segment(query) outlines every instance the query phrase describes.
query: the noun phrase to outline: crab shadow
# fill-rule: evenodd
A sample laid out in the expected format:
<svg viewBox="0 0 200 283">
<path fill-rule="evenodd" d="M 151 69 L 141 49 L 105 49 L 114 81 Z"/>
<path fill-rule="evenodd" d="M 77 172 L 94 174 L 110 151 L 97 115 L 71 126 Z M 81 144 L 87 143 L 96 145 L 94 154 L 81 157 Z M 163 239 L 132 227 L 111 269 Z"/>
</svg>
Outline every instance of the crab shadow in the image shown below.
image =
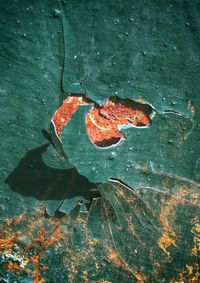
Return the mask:
<svg viewBox="0 0 200 283">
<path fill-rule="evenodd" d="M 17 192 L 25 196 L 33 197 L 39 200 L 61 200 L 70 199 L 75 197 L 80 196 L 90 201 L 93 198 L 91 190 L 95 188 L 96 185 L 83 176 L 79 174 L 75 168 L 65 169 L 58 169 L 47 166 L 44 162 L 42 158 L 42 154 L 46 151 L 49 146 L 49 142 L 37 148 L 30 150 L 20 161 L 18 165 L 8 176 L 5 181 L 9 185 L 12 190 Z"/>
</svg>

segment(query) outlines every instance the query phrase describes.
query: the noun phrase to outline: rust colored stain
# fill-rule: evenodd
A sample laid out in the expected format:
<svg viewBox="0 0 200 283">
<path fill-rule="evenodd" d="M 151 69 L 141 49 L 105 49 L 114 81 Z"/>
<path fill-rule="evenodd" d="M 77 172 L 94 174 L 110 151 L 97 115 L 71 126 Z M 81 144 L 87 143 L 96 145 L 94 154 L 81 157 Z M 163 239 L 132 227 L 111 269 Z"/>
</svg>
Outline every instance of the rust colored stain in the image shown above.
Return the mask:
<svg viewBox="0 0 200 283">
<path fill-rule="evenodd" d="M 80 96 L 70 96 L 66 99 L 65 99 L 63 103 L 54 114 L 52 120 L 52 121 L 55 126 L 57 135 L 61 138 L 61 133 L 63 128 L 70 120 L 73 114 L 79 107 L 79 106 L 84 105 L 90 104 L 88 99 L 84 97 Z"/>
<path fill-rule="evenodd" d="M 117 143 L 124 138 L 118 127 L 122 126 L 145 127 L 149 125 L 149 116 L 151 112 L 146 106 L 145 104 L 139 103 L 129 100 L 123 100 L 116 97 L 112 97 L 108 99 L 105 105 L 101 106 L 89 99 L 83 96 L 69 96 L 58 109 L 53 116 L 52 121 L 55 127 L 55 130 L 59 138 L 62 139 L 62 130 L 65 125 L 69 122 L 74 112 L 82 105 L 86 105 L 90 104 L 94 106 L 92 108 L 89 112 L 86 117 L 86 126 L 89 138 L 96 145 L 100 147 L 106 147 Z"/>
<path fill-rule="evenodd" d="M 4 224 L 0 228 L 0 247 L 2 254 L 13 254 L 12 247 L 20 242 L 24 236 L 27 240 L 27 243 L 24 243 L 21 248 L 20 257 L 23 253 L 22 259 L 22 263 L 12 262 L 14 261 L 8 261 L 7 268 L 9 272 L 17 272 L 23 270 L 26 272 L 30 273 L 30 270 L 26 269 L 27 264 L 29 263 L 33 266 L 32 274 L 34 283 L 39 283 L 46 282 L 42 277 L 43 273 L 48 270 L 48 266 L 44 266 L 41 262 L 45 253 L 49 248 L 57 243 L 61 240 L 65 239 L 60 226 L 65 219 L 64 217 L 61 222 L 56 219 L 51 218 L 47 220 L 44 219 L 45 224 L 45 228 L 43 228 L 44 223 L 40 219 L 42 215 L 32 215 L 27 218 L 21 215 L 16 218 L 12 219 L 7 219 Z M 27 227 L 23 232 L 16 232 L 18 225 L 23 225 Z M 14 256 L 16 253 L 14 251 Z"/>
<path fill-rule="evenodd" d="M 176 283 L 180 282 L 191 283 L 199 283 L 200 281 L 200 276 L 199 267 L 198 263 L 196 263 L 192 265 L 187 265 L 186 263 L 185 270 L 177 275 L 175 279 L 174 277 L 169 283 Z"/>
<path fill-rule="evenodd" d="M 162 204 L 160 214 L 160 221 L 163 226 L 163 232 L 162 236 L 158 239 L 158 245 L 166 254 L 168 258 L 169 260 L 170 258 L 170 253 L 167 249 L 172 246 L 176 247 L 177 236 L 174 230 L 174 222 L 176 217 L 174 208 L 179 204 L 185 205 L 187 195 L 191 195 L 191 202 L 194 203 L 196 202 L 196 196 L 192 194 L 188 188 L 183 186 L 178 189 L 177 190 L 177 194 L 173 196 L 169 199 L 167 203 L 166 203 L 165 199 L 161 199 Z"/>
<path fill-rule="evenodd" d="M 129 265 L 121 258 L 119 253 L 115 250 L 111 249 L 113 248 L 108 248 L 108 257 L 110 261 L 111 261 L 117 266 L 121 267 L 133 276 L 133 278 L 137 280 L 138 283 L 142 283 L 146 282 L 146 277 L 144 275 L 143 276 L 139 270 L 129 267 Z"/>
<path fill-rule="evenodd" d="M 19 263 L 10 261 L 8 263 L 8 267 L 7 267 L 9 272 L 15 271 L 13 272 L 20 270 L 20 268 Z"/>
<path fill-rule="evenodd" d="M 179 201 L 180 200 L 175 197 L 171 197 L 166 205 L 163 199 L 163 205 L 161 208 L 160 216 L 160 220 L 163 226 L 163 232 L 162 236 L 158 239 L 158 245 L 166 254 L 169 259 L 170 257 L 170 253 L 166 250 L 171 246 L 176 246 L 176 234 L 174 230 L 173 229 L 173 222 L 175 217 L 175 213 L 173 208 Z"/>
<path fill-rule="evenodd" d="M 198 256 L 200 253 L 200 223 L 196 223 L 193 227 L 191 231 L 194 235 L 194 246 L 192 250 L 192 255 L 194 256 Z"/>
</svg>

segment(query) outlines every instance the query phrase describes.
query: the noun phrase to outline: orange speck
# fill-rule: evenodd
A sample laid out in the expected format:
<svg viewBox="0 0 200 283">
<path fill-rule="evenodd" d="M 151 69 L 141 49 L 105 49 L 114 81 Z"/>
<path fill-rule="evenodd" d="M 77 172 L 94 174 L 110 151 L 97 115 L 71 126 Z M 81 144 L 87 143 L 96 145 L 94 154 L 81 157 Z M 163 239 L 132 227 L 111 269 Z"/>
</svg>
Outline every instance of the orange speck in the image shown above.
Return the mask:
<svg viewBox="0 0 200 283">
<path fill-rule="evenodd" d="M 37 255 L 32 255 L 34 256 L 30 256 L 30 261 L 33 265 L 37 265 L 39 261 L 39 256 Z"/>
<path fill-rule="evenodd" d="M 123 229 L 123 227 L 121 226 L 117 226 L 117 230 L 120 231 L 124 230 Z"/>
<path fill-rule="evenodd" d="M 41 266 L 40 269 L 41 272 L 44 272 L 48 270 L 48 266 L 44 265 L 45 266 Z"/>
</svg>

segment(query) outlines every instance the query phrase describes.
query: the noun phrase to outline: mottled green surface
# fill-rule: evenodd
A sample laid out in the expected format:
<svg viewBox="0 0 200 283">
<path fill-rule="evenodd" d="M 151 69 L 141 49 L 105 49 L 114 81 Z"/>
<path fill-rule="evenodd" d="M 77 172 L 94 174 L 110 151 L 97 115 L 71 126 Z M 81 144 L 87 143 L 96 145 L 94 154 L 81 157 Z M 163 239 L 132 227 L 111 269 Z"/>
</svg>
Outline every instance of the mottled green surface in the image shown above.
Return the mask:
<svg viewBox="0 0 200 283">
<path fill-rule="evenodd" d="M 48 282 L 52 283 L 75 282 L 113 282 L 199 282 L 198 264 L 199 260 L 200 224 L 199 197 L 200 161 L 199 143 L 200 139 L 200 111 L 199 94 L 200 52 L 199 21 L 200 5 L 199 1 L 61 1 L 62 11 L 57 1 L 1 0 L 0 5 L 0 127 L 1 131 L 0 146 L 0 214 L 1 218 L 0 237 L 0 277 L 9 282 Z M 61 159 L 53 146 L 50 146 L 40 130 L 49 128 L 51 117 L 66 95 L 61 92 L 61 77 L 64 53 L 63 85 L 66 92 L 73 93 L 87 93 L 88 97 L 102 104 L 109 96 L 117 95 L 122 98 L 141 99 L 152 105 L 156 112 L 150 128 L 122 130 L 126 140 L 117 147 L 102 149 L 95 147 L 88 138 L 85 127 L 85 115 L 90 107 L 80 107 L 63 131 L 63 148 L 72 165 Z M 119 179 L 131 187 L 124 186 L 116 181 L 108 181 L 110 178 Z M 96 198 L 91 203 L 89 213 L 79 213 L 89 207 L 92 196 Z M 62 19 L 64 24 L 65 48 L 63 48 Z M 12 262 L 18 263 L 19 269 L 13 269 Z M 75 205 L 81 199 L 85 205 Z M 59 208 L 55 217 L 49 218 Z"/>
</svg>

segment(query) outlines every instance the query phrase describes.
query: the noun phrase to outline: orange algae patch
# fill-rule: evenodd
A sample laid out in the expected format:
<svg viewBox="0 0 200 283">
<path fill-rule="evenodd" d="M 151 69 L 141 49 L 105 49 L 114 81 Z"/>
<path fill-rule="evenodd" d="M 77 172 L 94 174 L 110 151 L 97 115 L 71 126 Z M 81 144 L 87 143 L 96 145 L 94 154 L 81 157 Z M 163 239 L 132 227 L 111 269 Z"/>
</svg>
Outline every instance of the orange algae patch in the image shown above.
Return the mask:
<svg viewBox="0 0 200 283">
<path fill-rule="evenodd" d="M 121 126 L 143 127 L 149 125 L 149 116 L 151 112 L 149 107 L 144 104 L 135 102 L 130 100 L 125 100 L 114 97 L 109 98 L 105 104 L 106 105 L 101 106 L 89 99 L 83 96 L 69 96 L 63 103 L 60 108 L 56 111 L 52 119 L 52 123 L 55 125 L 55 130 L 59 138 L 62 139 L 62 130 L 65 125 L 69 122 L 73 114 L 81 105 L 85 105 L 92 104 L 93 106 L 89 112 L 86 117 L 86 126 L 89 138 L 96 145 L 100 147 L 106 147 L 118 143 L 123 137 L 118 127 Z"/>
<path fill-rule="evenodd" d="M 108 250 L 108 259 L 116 265 L 116 266 L 121 267 L 134 277 L 138 283 L 142 283 L 146 282 L 146 278 L 138 269 L 132 268 L 121 258 L 119 253 L 117 252 L 119 251 L 113 250 L 113 249 L 109 247 Z"/>
</svg>

